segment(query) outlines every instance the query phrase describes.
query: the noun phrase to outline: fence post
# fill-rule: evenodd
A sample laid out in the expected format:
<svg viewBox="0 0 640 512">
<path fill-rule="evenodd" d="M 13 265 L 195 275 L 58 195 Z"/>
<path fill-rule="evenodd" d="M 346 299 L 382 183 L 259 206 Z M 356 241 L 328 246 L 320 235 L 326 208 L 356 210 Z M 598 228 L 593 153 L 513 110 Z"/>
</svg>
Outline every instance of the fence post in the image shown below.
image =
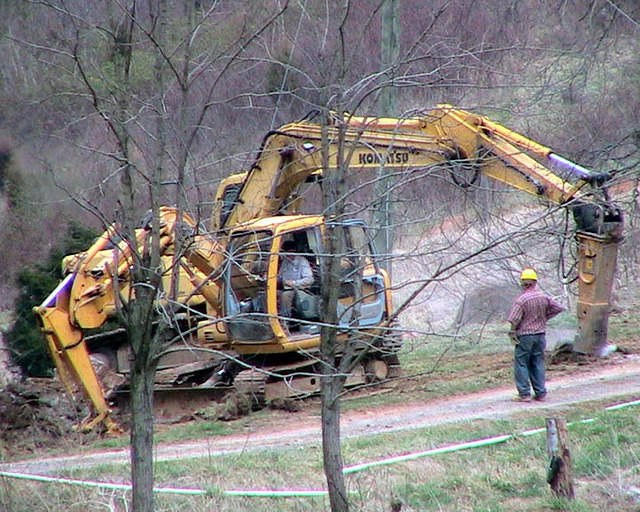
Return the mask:
<svg viewBox="0 0 640 512">
<path fill-rule="evenodd" d="M 568 441 L 568 437 L 566 425 L 563 419 L 557 418 L 546 418 L 547 444 L 547 451 L 550 458 L 549 464 L 547 470 L 547 481 L 550 485 L 553 492 L 557 496 L 569 499 L 574 499 L 574 493 L 571 456 L 567 445 Z"/>
</svg>

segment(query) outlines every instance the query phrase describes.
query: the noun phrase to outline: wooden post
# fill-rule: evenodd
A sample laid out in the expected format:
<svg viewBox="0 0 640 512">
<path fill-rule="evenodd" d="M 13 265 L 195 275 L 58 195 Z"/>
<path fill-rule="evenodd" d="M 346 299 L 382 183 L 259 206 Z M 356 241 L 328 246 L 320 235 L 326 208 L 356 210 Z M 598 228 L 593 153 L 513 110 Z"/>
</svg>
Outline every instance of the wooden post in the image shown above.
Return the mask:
<svg viewBox="0 0 640 512">
<path fill-rule="evenodd" d="M 546 418 L 547 442 L 547 449 L 550 459 L 547 471 L 547 481 L 550 485 L 552 490 L 556 496 L 572 499 L 574 498 L 574 493 L 571 456 L 567 444 L 568 440 L 568 436 L 564 420 L 559 418 Z"/>
<path fill-rule="evenodd" d="M 396 109 L 397 87 L 393 85 L 393 79 L 397 68 L 400 49 L 400 25 L 398 20 L 399 0 L 385 0 L 382 5 L 381 61 L 381 71 L 386 85 L 380 89 L 378 100 L 378 111 L 383 115 L 396 117 Z M 393 217 L 393 195 L 391 191 L 394 185 L 393 174 L 382 164 L 378 170 L 378 175 L 375 187 L 375 197 L 377 197 L 374 214 L 375 224 L 378 230 L 374 242 L 379 256 L 379 264 L 392 278 L 392 264 L 391 255 L 393 243 L 393 232 L 392 227 Z"/>
</svg>

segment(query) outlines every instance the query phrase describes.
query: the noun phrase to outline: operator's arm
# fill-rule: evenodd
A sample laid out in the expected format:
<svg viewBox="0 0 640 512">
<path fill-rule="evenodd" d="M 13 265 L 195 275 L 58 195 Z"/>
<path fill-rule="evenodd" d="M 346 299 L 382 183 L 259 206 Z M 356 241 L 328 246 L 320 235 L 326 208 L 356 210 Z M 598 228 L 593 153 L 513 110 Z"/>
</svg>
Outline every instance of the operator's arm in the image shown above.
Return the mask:
<svg viewBox="0 0 640 512">
<path fill-rule="evenodd" d="M 300 271 L 301 277 L 297 281 L 296 286 L 301 287 L 308 287 L 312 285 L 314 281 L 313 273 L 309 261 L 304 257 L 299 257 L 300 267 Z"/>
<path fill-rule="evenodd" d="M 303 288 L 311 286 L 313 283 L 314 279 L 311 267 L 309 261 L 305 258 L 301 256 L 296 256 L 295 262 L 297 278 L 288 282 L 292 287 L 296 287 Z"/>
</svg>

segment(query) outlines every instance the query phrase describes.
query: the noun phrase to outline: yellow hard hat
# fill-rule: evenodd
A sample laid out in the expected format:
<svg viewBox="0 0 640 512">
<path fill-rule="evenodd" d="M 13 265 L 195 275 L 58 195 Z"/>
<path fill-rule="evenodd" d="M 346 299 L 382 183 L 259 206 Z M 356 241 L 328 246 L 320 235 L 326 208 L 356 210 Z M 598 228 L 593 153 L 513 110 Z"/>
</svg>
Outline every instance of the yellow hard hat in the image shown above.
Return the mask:
<svg viewBox="0 0 640 512">
<path fill-rule="evenodd" d="M 522 280 L 530 280 L 537 281 L 537 275 L 534 269 L 530 268 L 525 268 L 524 270 L 523 268 L 520 278 Z"/>
</svg>

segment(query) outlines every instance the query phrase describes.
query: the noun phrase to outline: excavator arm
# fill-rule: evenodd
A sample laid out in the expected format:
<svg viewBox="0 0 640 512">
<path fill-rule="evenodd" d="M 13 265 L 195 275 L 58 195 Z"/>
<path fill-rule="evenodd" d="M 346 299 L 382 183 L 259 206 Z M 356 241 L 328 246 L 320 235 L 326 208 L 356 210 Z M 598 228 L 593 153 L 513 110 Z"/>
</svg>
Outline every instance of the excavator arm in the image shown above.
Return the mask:
<svg viewBox="0 0 640 512">
<path fill-rule="evenodd" d="M 58 375 L 70 396 L 75 396 L 79 389 L 92 405 L 92 412 L 77 426 L 81 431 L 90 430 L 102 421 L 110 433 L 117 433 L 120 429 L 110 416 L 111 411 L 106 401 L 103 388 L 92 364 L 90 356 L 83 338 L 82 330 L 70 322 L 71 316 L 69 297 L 70 288 L 73 283 L 73 274 L 69 274 L 49 297 L 38 307 L 34 309 L 40 321 L 41 329 L 45 336 L 52 359 L 58 371 Z"/>
<path fill-rule="evenodd" d="M 421 116 L 404 119 L 345 116 L 341 123 L 346 147 L 344 162 L 338 162 L 339 129 L 336 122 L 326 128 L 329 167 L 334 168 L 341 164 L 356 172 L 361 169 L 381 167 L 412 169 L 437 164 L 450 165 L 453 179 L 457 179 L 455 173 L 464 167 L 523 191 L 561 205 L 576 201 L 588 188 L 591 192 L 606 191 L 602 186 L 610 176 L 592 172 L 556 154 L 550 149 L 483 117 L 446 105 L 441 106 Z M 286 125 L 266 135 L 255 163 L 247 173 L 235 175 L 228 179 L 235 192 L 231 199 L 227 198 L 226 215 L 213 228 L 224 229 L 255 219 L 278 214 L 291 198 L 292 192 L 313 173 L 322 173 L 322 126 L 312 123 L 301 122 Z M 610 207 L 605 196 L 596 200 L 600 208 Z M 563 176 L 553 170 L 553 166 L 562 168 Z"/>
<path fill-rule="evenodd" d="M 108 319 L 116 316 L 119 304 L 131 300 L 129 272 L 134 261 L 131 246 L 119 237 L 117 226 L 112 224 L 86 252 L 66 257 L 63 264 L 68 273 L 59 285 L 40 306 L 34 308 L 60 379 L 71 396 L 81 392 L 90 402 L 93 411 L 77 426 L 81 430 L 90 430 L 102 421 L 109 432 L 114 433 L 119 432 L 119 427 L 110 416 L 111 412 L 105 397 L 105 388 L 95 368 L 83 331 L 103 326 Z M 224 251 L 215 240 L 204 236 L 194 236 L 184 248 L 180 264 L 183 275 L 178 292 L 179 298 L 187 304 L 203 296 L 215 313 L 220 311 L 220 299 L 215 277 L 223 260 Z M 160 250 L 167 268 L 172 265 L 175 227 L 178 212 L 173 208 L 162 207 L 160 213 Z M 136 230 L 137 245 L 143 250 L 149 240 L 149 231 L 148 227 Z M 182 219 L 188 230 L 195 228 L 195 223 L 191 217 L 185 214 Z M 168 277 L 165 284 L 166 288 L 170 286 Z"/>
<path fill-rule="evenodd" d="M 345 115 L 324 128 L 326 136 L 329 167 L 346 166 L 352 171 L 383 166 L 391 168 L 418 169 L 433 165 L 445 165 L 449 167 L 453 180 L 463 186 L 469 185 L 461 174 L 483 175 L 572 211 L 576 226 L 579 278 L 578 318 L 579 330 L 574 347 L 577 352 L 599 354 L 606 352 L 608 316 L 611 291 L 617 259 L 617 246 L 622 238 L 623 216 L 618 206 L 609 199 L 606 184 L 611 176 L 606 173 L 595 173 L 555 153 L 550 149 L 486 118 L 448 105 L 441 105 L 427 113 L 404 119 L 368 117 Z M 322 173 L 323 127 L 319 124 L 300 122 L 286 125 L 266 135 L 254 165 L 246 174 L 232 179 L 235 189 L 231 199 L 227 198 L 226 215 L 214 223 L 214 229 L 225 229 L 253 219 L 275 215 L 285 209 L 296 188 L 313 174 Z M 339 140 L 345 140 L 344 153 L 339 152 Z M 340 154 L 344 155 L 344 162 L 337 162 Z"/>
</svg>

